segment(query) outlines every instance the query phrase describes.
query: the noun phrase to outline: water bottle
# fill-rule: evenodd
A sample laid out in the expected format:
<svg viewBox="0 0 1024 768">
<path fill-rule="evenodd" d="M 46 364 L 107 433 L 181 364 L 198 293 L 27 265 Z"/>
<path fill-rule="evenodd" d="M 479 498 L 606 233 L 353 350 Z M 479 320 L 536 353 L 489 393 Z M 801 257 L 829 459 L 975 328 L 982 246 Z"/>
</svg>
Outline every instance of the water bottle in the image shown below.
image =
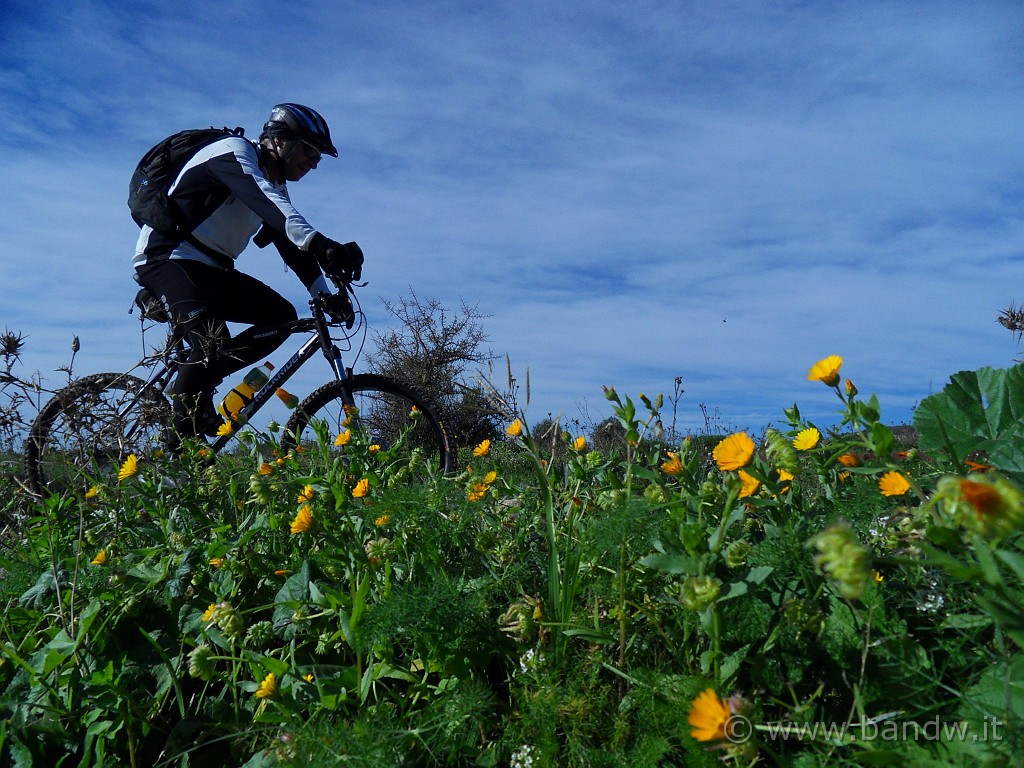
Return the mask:
<svg viewBox="0 0 1024 768">
<path fill-rule="evenodd" d="M 282 388 L 278 388 L 275 393 L 278 397 L 285 405 L 289 409 L 295 409 L 299 402 L 299 398 Z"/>
<path fill-rule="evenodd" d="M 234 421 L 238 419 L 239 413 L 253 398 L 256 391 L 266 384 L 274 367 L 268 360 L 261 366 L 251 369 L 246 375 L 243 380 L 230 390 L 218 408 L 220 414 L 226 418 Z"/>
</svg>

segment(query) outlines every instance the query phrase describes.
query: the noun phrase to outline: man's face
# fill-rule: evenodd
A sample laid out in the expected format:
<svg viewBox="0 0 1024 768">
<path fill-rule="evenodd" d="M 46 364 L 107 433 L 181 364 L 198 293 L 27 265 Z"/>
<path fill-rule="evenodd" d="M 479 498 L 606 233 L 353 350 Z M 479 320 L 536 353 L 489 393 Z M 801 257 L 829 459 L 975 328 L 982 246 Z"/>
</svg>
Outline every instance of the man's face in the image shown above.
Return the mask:
<svg viewBox="0 0 1024 768">
<path fill-rule="evenodd" d="M 321 154 L 316 148 L 301 140 L 284 142 L 279 157 L 281 158 L 283 175 L 286 181 L 292 182 L 300 180 L 310 171 L 317 167 Z"/>
</svg>

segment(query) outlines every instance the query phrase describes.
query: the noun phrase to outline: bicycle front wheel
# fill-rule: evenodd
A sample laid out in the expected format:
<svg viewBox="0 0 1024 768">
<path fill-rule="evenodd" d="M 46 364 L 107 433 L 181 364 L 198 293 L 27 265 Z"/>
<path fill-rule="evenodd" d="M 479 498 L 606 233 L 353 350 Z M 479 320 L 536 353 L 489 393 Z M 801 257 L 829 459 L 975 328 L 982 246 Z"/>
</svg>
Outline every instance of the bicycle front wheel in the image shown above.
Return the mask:
<svg viewBox="0 0 1024 768">
<path fill-rule="evenodd" d="M 38 494 L 83 490 L 94 480 L 113 479 L 128 456 L 134 453 L 140 461 L 151 457 L 162 449 L 165 433 L 171 422 L 171 408 L 165 396 L 151 389 L 145 389 L 145 382 L 136 377 L 120 373 L 102 373 L 81 378 L 59 391 L 42 409 L 32 426 L 26 445 L 26 465 L 30 487 Z"/>
<path fill-rule="evenodd" d="M 421 456 L 434 470 L 450 472 L 453 457 L 447 433 L 436 409 L 419 390 L 412 386 L 375 374 L 358 374 L 341 381 L 331 382 L 318 388 L 300 403 L 286 425 L 282 448 L 289 450 L 306 440 L 313 440 L 315 428 L 324 428 L 328 438 L 334 440 L 339 434 L 350 432 L 378 450 Z"/>
</svg>

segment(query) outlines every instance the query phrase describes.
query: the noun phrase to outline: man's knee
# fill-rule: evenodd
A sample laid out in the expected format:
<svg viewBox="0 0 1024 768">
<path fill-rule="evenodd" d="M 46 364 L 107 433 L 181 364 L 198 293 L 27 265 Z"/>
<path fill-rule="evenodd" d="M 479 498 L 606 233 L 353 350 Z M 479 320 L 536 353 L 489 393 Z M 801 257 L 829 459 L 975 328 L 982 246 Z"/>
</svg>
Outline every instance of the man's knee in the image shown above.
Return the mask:
<svg viewBox="0 0 1024 768">
<path fill-rule="evenodd" d="M 282 301 L 277 303 L 274 309 L 275 317 L 271 324 L 286 323 L 296 320 L 298 317 L 297 311 L 292 303 L 286 300 L 282 299 Z"/>
</svg>

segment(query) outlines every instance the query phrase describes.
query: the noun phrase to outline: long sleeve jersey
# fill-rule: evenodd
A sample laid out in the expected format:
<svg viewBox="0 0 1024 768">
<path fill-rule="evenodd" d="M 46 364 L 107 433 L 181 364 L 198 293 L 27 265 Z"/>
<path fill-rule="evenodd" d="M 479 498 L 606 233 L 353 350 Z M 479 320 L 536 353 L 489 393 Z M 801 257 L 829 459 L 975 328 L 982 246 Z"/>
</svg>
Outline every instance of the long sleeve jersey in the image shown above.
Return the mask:
<svg viewBox="0 0 1024 768">
<path fill-rule="evenodd" d="M 203 147 L 186 163 L 169 190 L 169 196 L 179 207 L 186 230 L 190 230 L 194 239 L 223 258 L 215 258 L 192 244 L 144 225 L 137 241 L 133 264 L 137 267 L 163 259 L 189 259 L 223 268 L 229 267 L 263 226 L 287 263 L 311 292 L 313 283 L 322 284 L 322 273 L 307 249 L 316 231 L 289 201 L 286 183 L 276 184 L 267 179 L 259 164 L 259 146 L 240 136 L 228 136 Z"/>
</svg>

